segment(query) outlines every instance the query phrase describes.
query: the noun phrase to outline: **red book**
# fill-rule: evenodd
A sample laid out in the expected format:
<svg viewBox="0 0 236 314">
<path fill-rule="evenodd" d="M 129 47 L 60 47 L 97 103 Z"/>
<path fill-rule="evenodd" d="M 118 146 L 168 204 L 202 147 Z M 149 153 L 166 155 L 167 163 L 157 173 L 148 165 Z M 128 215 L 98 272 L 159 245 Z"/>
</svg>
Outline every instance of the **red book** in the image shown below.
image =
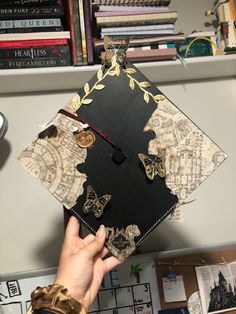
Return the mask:
<svg viewBox="0 0 236 314">
<path fill-rule="evenodd" d="M 28 47 L 47 46 L 48 46 L 67 45 L 68 43 L 67 39 L 49 39 L 45 40 L 27 40 L 9 41 L 0 41 L 0 48 L 17 48 Z"/>
<path fill-rule="evenodd" d="M 176 59 L 177 53 L 176 48 L 167 48 L 165 49 L 159 49 L 141 50 L 127 51 L 127 57 L 129 61 L 134 62 L 148 62 L 166 60 L 172 60 Z"/>
<path fill-rule="evenodd" d="M 127 59 L 131 62 L 148 62 L 155 61 L 168 60 L 172 60 L 176 59 L 177 53 L 176 48 L 167 48 L 165 49 L 160 49 L 140 50 L 131 50 L 126 52 L 127 56 Z M 100 58 L 104 59 L 104 52 L 103 51 Z"/>
</svg>

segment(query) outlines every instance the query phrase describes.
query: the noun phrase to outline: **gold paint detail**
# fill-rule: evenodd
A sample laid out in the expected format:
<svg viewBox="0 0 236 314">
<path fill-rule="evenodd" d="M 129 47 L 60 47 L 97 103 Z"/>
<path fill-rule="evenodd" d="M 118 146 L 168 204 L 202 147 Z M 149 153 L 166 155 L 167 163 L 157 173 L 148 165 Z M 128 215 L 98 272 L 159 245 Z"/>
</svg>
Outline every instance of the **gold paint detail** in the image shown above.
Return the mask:
<svg viewBox="0 0 236 314">
<path fill-rule="evenodd" d="M 131 253 L 135 251 L 136 247 L 135 243 L 134 238 L 140 235 L 141 233 L 137 225 L 130 225 L 126 227 L 126 229 L 122 228 L 121 230 L 109 227 L 106 228 L 107 232 L 107 237 L 108 239 L 106 244 L 111 253 L 121 261 L 125 260 Z"/>
<path fill-rule="evenodd" d="M 106 71 L 105 70 L 104 72 L 102 67 L 97 73 L 97 80 L 91 88 L 89 84 L 90 83 L 86 83 L 83 89 L 84 89 L 84 95 L 81 99 L 79 95 L 78 94 L 79 100 L 73 102 L 73 109 L 74 111 L 78 110 L 81 105 L 88 105 L 92 103 L 93 99 L 88 97 L 94 90 L 100 91 L 104 89 L 106 85 L 102 84 L 101 85 L 101 81 L 105 79 L 105 77 L 110 76 L 119 76 L 120 74 L 120 65 L 115 62 L 113 62 L 111 67 Z"/>
<path fill-rule="evenodd" d="M 81 99 L 79 95 L 77 93 L 68 103 L 65 108 L 65 110 L 70 111 L 68 112 L 74 113 L 80 108 L 81 104 Z"/>
<path fill-rule="evenodd" d="M 136 70 L 133 68 L 125 68 L 127 69 L 123 69 L 123 71 L 129 79 L 129 87 L 133 90 L 134 90 L 136 85 L 144 94 L 144 101 L 149 104 L 150 98 L 154 100 L 154 102 L 158 103 L 160 101 L 165 99 L 165 96 L 160 94 L 154 95 L 150 92 L 147 89 L 151 87 L 151 84 L 148 82 L 147 81 L 139 82 L 132 76 L 130 75 L 136 73 Z"/>
<path fill-rule="evenodd" d="M 95 136 L 93 132 L 89 130 L 83 130 L 75 134 L 76 141 L 78 145 L 82 148 L 89 148 L 94 145 L 94 144 L 96 140 Z"/>
<path fill-rule="evenodd" d="M 94 212 L 93 213 L 96 218 L 100 218 L 102 215 L 104 210 L 111 198 L 111 195 L 107 194 L 104 195 L 100 197 L 98 197 L 92 186 L 88 185 L 87 189 L 87 193 L 86 200 L 83 206 L 83 212 L 86 214 L 90 212 Z"/>
<path fill-rule="evenodd" d="M 123 71 L 129 79 L 129 86 L 131 90 L 134 90 L 136 85 L 144 94 L 143 98 L 145 102 L 149 103 L 150 99 L 152 99 L 157 103 L 165 99 L 165 96 L 160 94 L 154 95 L 149 91 L 147 89 L 151 87 L 150 83 L 146 81 L 139 82 L 131 75 L 136 73 L 136 69 L 132 68 L 125 68 L 124 65 L 119 58 L 122 54 L 118 50 L 123 47 L 125 52 L 128 47 L 128 41 L 123 41 L 118 49 L 115 49 L 110 39 L 104 39 L 104 43 L 105 49 L 107 53 L 107 57 L 109 61 L 109 68 L 104 67 L 98 70 L 97 75 L 97 80 L 92 87 L 87 83 L 85 84 L 83 89 L 84 91 L 84 95 L 82 98 L 78 95 L 74 96 L 77 97 L 71 100 L 71 106 L 74 112 L 78 110 L 81 105 L 87 105 L 92 103 L 93 99 L 89 97 L 94 90 L 100 91 L 104 89 L 105 85 L 100 83 L 108 76 L 119 76 L 122 68 Z M 107 47 L 111 46 L 113 50 L 111 53 Z"/>
</svg>

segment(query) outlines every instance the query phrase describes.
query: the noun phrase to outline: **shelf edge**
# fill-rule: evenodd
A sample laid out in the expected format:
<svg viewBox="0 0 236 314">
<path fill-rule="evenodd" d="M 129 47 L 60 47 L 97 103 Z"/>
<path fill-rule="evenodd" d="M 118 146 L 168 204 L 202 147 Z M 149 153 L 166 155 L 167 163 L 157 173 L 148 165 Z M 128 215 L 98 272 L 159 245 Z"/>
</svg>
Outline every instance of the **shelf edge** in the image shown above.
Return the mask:
<svg viewBox="0 0 236 314">
<path fill-rule="evenodd" d="M 66 90 L 77 90 L 85 84 L 96 72 L 100 68 L 100 64 L 95 66 L 69 67 L 30 69 L 0 70 L 0 94 L 22 93 L 33 92 L 42 92 Z M 174 61 L 166 61 L 147 63 L 139 63 L 134 65 L 152 82 L 157 83 L 177 82 L 204 79 L 210 79 L 224 77 L 236 76 L 236 55 L 227 55 L 229 56 L 199 57 L 186 59 L 185 66 L 178 60 Z"/>
</svg>

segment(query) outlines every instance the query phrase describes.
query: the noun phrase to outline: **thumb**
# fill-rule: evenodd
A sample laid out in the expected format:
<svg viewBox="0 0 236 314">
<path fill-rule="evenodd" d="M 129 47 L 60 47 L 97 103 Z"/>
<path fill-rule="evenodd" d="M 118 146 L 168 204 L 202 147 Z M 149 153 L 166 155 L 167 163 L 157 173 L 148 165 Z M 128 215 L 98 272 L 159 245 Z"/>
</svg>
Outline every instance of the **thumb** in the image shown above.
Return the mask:
<svg viewBox="0 0 236 314">
<path fill-rule="evenodd" d="M 77 241 L 77 237 L 79 240 L 79 233 L 80 225 L 78 219 L 73 216 L 72 216 L 69 221 L 67 225 L 65 235 L 62 249 L 61 254 L 62 255 L 64 256 L 69 255 L 74 251 L 73 246 L 74 246 L 73 243 L 75 243 L 75 238 Z"/>
<path fill-rule="evenodd" d="M 87 258 L 93 259 L 101 250 L 103 248 L 106 236 L 106 230 L 103 224 L 99 228 L 93 241 L 92 241 L 85 247 L 84 248 L 84 254 L 85 254 Z"/>
<path fill-rule="evenodd" d="M 74 238 L 79 236 L 80 225 L 79 222 L 76 217 L 72 216 L 71 216 L 67 225 L 65 235 L 65 241 L 69 241 Z"/>
</svg>

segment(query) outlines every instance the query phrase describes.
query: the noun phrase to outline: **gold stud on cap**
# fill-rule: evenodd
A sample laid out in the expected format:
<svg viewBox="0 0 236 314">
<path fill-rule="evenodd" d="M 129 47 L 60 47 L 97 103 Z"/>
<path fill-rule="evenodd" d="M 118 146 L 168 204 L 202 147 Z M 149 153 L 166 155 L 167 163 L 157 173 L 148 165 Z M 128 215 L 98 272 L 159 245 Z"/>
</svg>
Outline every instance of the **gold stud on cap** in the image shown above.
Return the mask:
<svg viewBox="0 0 236 314">
<path fill-rule="evenodd" d="M 94 133 L 89 130 L 82 130 L 75 135 L 78 146 L 80 146 L 82 148 L 89 148 L 95 143 L 96 139 Z"/>
</svg>

